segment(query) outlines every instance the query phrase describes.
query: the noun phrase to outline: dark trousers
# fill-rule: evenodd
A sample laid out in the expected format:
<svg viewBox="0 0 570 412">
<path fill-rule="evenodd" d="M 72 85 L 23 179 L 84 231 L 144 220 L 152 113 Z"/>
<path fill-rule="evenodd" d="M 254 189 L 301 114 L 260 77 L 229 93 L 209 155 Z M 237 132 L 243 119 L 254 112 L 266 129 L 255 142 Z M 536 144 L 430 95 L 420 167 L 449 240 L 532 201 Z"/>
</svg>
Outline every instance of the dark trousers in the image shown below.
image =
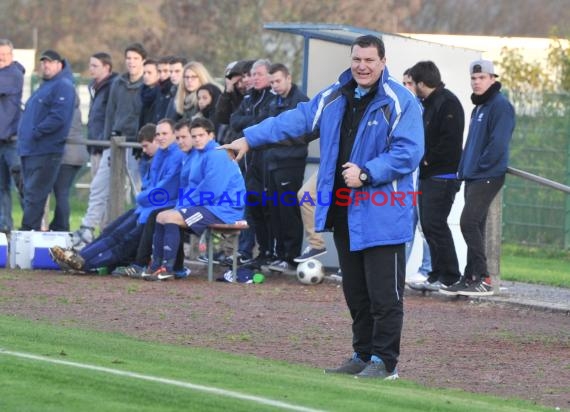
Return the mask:
<svg viewBox="0 0 570 412">
<path fill-rule="evenodd" d="M 53 218 L 49 226 L 49 230 L 54 231 L 69 231 L 70 227 L 70 207 L 69 196 L 71 187 L 77 174 L 81 168 L 81 166 L 70 165 L 62 164 L 59 170 L 54 186 L 53 190 L 55 197 L 55 208 Z"/>
<path fill-rule="evenodd" d="M 17 145 L 16 141 L 0 141 L 0 231 L 8 233 L 13 229 L 12 210 L 12 198 L 11 193 L 13 178 L 17 186 L 21 185 L 21 174 L 20 159 L 17 153 Z M 20 196 L 20 203 L 24 200 Z M 18 192 L 21 192 L 20 187 L 18 187 Z"/>
<path fill-rule="evenodd" d="M 275 251 L 275 239 L 270 222 L 270 214 L 269 203 L 273 201 L 269 199 L 269 195 L 266 191 L 265 179 L 263 169 L 263 164 L 252 161 L 247 173 L 246 185 L 248 192 L 247 197 L 246 214 L 253 224 L 254 229 L 260 255 L 265 256 L 273 256 Z"/>
<path fill-rule="evenodd" d="M 129 264 L 135 255 L 137 246 L 143 230 L 143 226 L 137 223 L 138 214 L 134 213 L 134 209 L 131 209 L 122 215 L 109 224 L 96 240 L 81 250 L 80 255 L 85 260 L 84 270 L 89 271 L 101 267 L 107 267 L 113 269 L 117 266 Z"/>
<path fill-rule="evenodd" d="M 269 191 L 272 197 L 277 197 L 277 202 L 272 201 L 268 203 L 269 207 L 270 220 L 270 224 L 275 237 L 275 250 L 278 258 L 292 263 L 294 258 L 300 255 L 303 239 L 303 224 L 299 207 L 297 203 L 297 193 L 300 189 L 303 183 L 304 173 L 304 166 L 301 168 L 293 168 L 279 169 L 275 170 L 270 173 Z"/>
<path fill-rule="evenodd" d="M 53 189 L 59 170 L 61 162 L 62 154 L 44 154 L 46 155 L 28 156 L 23 156 L 21 159 L 23 182 L 24 182 L 24 204 L 22 222 L 21 229 L 41 231 L 41 223 L 47 198 Z"/>
<path fill-rule="evenodd" d="M 366 362 L 373 354 L 382 359 L 388 371 L 392 371 L 396 366 L 400 351 L 400 343 L 403 320 L 403 298 L 405 279 L 405 244 L 371 247 L 360 251 L 350 252 L 347 215 L 335 217 L 334 224 L 334 239 L 343 276 L 343 292 L 352 318 L 353 350 Z"/>
<path fill-rule="evenodd" d="M 429 274 L 428 281 L 433 282 L 438 280 L 446 285 L 450 285 L 458 281 L 461 275 L 452 234 L 447 222 L 455 197 L 461 186 L 461 182 L 455 179 L 444 179 L 431 177 L 419 180 L 419 189 L 421 193 L 419 197 L 419 212 L 422 229 L 429 246 L 431 258 L 432 270 Z"/>
<path fill-rule="evenodd" d="M 488 276 L 485 248 L 485 228 L 488 211 L 493 200 L 503 185 L 506 177 L 502 176 L 500 177 L 471 181 L 466 181 L 464 193 L 465 201 L 465 205 L 461 215 L 460 224 L 462 233 L 467 246 L 467 262 L 464 273 L 464 276 L 469 279 L 478 280 L 482 277 Z"/>
</svg>

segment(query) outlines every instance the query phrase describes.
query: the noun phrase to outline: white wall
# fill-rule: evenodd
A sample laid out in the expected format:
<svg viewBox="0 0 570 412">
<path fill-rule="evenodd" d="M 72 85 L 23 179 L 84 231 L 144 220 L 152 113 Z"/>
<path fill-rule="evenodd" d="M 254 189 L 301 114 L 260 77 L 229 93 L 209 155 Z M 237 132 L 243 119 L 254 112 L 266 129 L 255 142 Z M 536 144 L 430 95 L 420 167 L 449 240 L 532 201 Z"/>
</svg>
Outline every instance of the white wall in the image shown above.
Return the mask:
<svg viewBox="0 0 570 412">
<path fill-rule="evenodd" d="M 470 62 L 481 58 L 481 52 L 475 50 L 438 44 L 395 35 L 384 34 L 382 37 L 386 48 L 387 67 L 391 75 L 401 82 L 403 71 L 421 60 L 431 60 L 438 66 L 446 87 L 457 95 L 463 106 L 466 118 L 465 137 L 467 133 L 469 116 L 473 106 L 470 100 L 471 90 L 468 70 Z M 310 97 L 337 80 L 339 74 L 350 66 L 350 46 L 317 39 L 310 39 L 309 44 L 307 92 Z M 459 217 L 464 204 L 462 189 L 457 195 L 449 220 L 453 234 L 461 270 L 464 268 L 466 259 L 466 247 L 459 228 Z M 407 267 L 407 271 L 410 275 L 417 270 L 421 262 L 421 242 L 417 233 L 412 254 Z M 338 262 L 331 234 L 325 234 L 325 238 L 329 252 L 320 259 L 326 266 L 337 266 Z M 311 156 L 318 157 L 318 141 L 312 143 L 309 152 Z M 307 177 L 314 171 L 316 166 L 308 165 L 306 172 Z"/>
</svg>

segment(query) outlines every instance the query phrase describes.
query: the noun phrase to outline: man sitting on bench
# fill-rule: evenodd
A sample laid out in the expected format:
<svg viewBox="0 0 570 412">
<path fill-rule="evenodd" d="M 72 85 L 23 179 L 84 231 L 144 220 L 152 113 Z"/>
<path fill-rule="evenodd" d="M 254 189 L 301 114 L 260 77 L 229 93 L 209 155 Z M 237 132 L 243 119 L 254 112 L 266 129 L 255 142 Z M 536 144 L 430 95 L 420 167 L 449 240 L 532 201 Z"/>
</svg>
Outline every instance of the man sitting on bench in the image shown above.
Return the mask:
<svg viewBox="0 0 570 412">
<path fill-rule="evenodd" d="M 188 180 L 188 184 L 179 194 L 176 208 L 158 213 L 153 239 L 153 251 L 151 264 L 147 270 L 150 276 L 145 276 L 145 280 L 164 280 L 173 277 L 173 267 L 180 242 L 180 226 L 199 236 L 212 224 L 219 223 L 233 224 L 238 221 L 243 219 L 244 211 L 245 183 L 239 167 L 230 154 L 224 150 L 215 150 L 219 145 L 215 142 L 214 126 L 210 120 L 203 118 L 195 118 L 190 125 L 190 132 L 192 137 L 194 149 L 198 152 L 192 163 Z"/>
</svg>

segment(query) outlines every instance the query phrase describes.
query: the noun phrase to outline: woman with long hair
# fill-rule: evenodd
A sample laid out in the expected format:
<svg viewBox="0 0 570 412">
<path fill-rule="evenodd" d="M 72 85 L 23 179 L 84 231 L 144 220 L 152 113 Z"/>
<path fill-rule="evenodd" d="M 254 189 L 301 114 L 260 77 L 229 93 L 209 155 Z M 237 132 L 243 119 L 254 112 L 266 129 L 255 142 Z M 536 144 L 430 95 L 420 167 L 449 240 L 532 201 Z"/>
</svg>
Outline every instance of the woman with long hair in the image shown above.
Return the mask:
<svg viewBox="0 0 570 412">
<path fill-rule="evenodd" d="M 200 86 L 209 83 L 214 83 L 221 91 L 221 86 L 217 84 L 203 64 L 199 62 L 193 61 L 186 64 L 183 69 L 183 78 L 179 85 L 175 98 L 175 108 L 179 118 L 191 120 L 194 115 L 199 111 L 197 100 L 197 91 Z"/>
</svg>

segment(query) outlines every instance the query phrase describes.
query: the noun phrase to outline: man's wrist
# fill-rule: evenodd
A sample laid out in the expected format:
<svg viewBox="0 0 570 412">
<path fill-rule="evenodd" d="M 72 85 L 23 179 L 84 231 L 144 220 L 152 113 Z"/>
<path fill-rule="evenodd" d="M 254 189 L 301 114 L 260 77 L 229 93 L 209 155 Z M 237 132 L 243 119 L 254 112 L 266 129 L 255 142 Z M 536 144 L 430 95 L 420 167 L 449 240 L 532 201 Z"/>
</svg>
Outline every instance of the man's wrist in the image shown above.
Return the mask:
<svg viewBox="0 0 570 412">
<path fill-rule="evenodd" d="M 359 178 L 360 182 L 364 185 L 368 185 L 371 183 L 371 179 L 369 170 L 365 167 L 363 167 L 360 169 Z"/>
</svg>

